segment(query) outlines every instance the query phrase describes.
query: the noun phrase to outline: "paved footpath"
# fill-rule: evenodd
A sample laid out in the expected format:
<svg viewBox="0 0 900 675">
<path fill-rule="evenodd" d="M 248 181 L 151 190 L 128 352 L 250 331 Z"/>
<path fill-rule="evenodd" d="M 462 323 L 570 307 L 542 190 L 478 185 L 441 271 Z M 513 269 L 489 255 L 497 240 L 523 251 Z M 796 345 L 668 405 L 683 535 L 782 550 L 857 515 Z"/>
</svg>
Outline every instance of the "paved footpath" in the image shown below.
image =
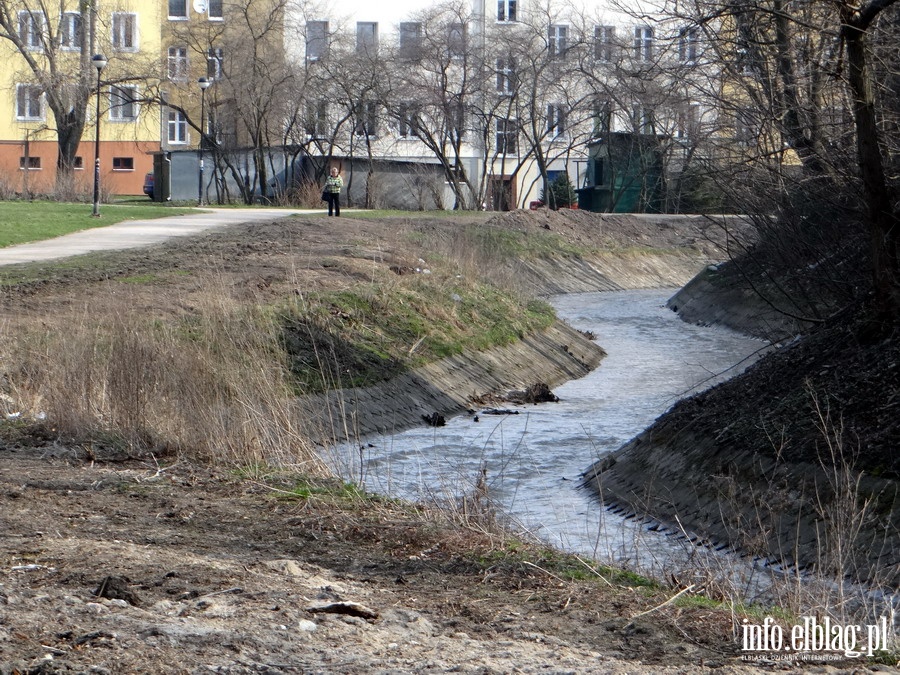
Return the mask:
<svg viewBox="0 0 900 675">
<path fill-rule="evenodd" d="M 175 237 L 191 235 L 208 229 L 234 224 L 271 220 L 298 214 L 322 214 L 322 210 L 254 209 L 227 209 L 205 208 L 203 213 L 159 218 L 160 219 L 124 221 L 110 226 L 88 229 L 46 240 L 0 248 L 0 265 L 6 265 L 63 258 L 101 250 L 117 250 L 147 246 Z"/>
</svg>

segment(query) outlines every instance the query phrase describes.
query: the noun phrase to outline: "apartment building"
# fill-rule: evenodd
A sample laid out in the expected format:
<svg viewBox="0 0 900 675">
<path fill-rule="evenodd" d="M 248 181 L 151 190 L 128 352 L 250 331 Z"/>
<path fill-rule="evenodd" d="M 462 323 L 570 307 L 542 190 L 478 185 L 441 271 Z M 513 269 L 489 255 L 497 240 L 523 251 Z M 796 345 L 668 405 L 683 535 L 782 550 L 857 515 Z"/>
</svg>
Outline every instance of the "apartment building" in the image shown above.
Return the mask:
<svg viewBox="0 0 900 675">
<path fill-rule="evenodd" d="M 699 70 L 703 55 L 699 29 L 637 9 L 633 13 L 611 8 L 611 3 L 544 3 L 539 0 L 472 0 L 468 2 L 433 2 L 390 6 L 351 1 L 328 8 L 308 6 L 292 14 L 287 23 L 285 52 L 304 72 L 305 135 L 295 140 L 333 164 L 348 160 L 354 171 L 366 171 L 365 183 L 378 175 L 371 167 L 388 161 L 441 166 L 444 188 L 437 205 L 498 209 L 520 208 L 545 197 L 547 183 L 564 173 L 573 185 L 582 186 L 596 178 L 597 156 L 587 150 L 600 137 L 616 132 L 619 146 L 624 134 L 655 137 L 672 166 L 682 167 L 685 146 L 696 141 L 713 114 L 713 104 L 702 102 L 687 74 Z"/>
<path fill-rule="evenodd" d="M 151 153 L 159 149 L 159 108 L 146 104 L 156 76 L 160 46 L 161 5 L 149 0 L 116 0 L 115 4 L 99 1 L 87 15 L 80 11 L 85 3 L 69 2 L 53 5 L 38 3 L 4 3 L 0 22 L 0 57 L 6 65 L 0 75 L 0 181 L 6 190 L 22 194 L 49 193 L 65 187 L 57 183 L 57 164 L 61 162 L 71 167 L 71 183 L 64 189 L 82 193 L 89 191 L 93 176 L 99 107 L 99 153 L 102 191 L 118 194 L 141 194 L 144 174 L 152 167 Z M 103 54 L 108 62 L 100 73 L 100 94 L 98 98 L 98 72 L 90 61 L 93 54 Z"/>
</svg>

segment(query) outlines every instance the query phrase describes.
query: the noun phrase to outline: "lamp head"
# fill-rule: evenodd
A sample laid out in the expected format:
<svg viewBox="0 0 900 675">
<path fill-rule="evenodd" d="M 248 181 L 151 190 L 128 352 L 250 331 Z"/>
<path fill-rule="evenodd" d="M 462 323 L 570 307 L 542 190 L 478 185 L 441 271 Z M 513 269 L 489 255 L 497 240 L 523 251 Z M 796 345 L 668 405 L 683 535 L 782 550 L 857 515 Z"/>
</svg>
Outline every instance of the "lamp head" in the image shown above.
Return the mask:
<svg viewBox="0 0 900 675">
<path fill-rule="evenodd" d="M 198 81 L 199 88 L 204 91 L 213 83 L 209 79 L 205 77 L 201 77 Z"/>
<path fill-rule="evenodd" d="M 96 54 L 91 58 L 91 62 L 98 72 L 102 71 L 106 66 L 108 62 L 106 58 L 101 54 Z"/>
</svg>

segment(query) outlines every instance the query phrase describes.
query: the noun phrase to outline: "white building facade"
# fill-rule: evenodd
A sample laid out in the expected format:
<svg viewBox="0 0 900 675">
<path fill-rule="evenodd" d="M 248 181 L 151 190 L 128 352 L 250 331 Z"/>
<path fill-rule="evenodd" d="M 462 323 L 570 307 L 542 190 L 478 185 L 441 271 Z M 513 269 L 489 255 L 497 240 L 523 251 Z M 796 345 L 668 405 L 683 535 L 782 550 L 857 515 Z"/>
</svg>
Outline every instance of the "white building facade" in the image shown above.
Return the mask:
<svg viewBox="0 0 900 675">
<path fill-rule="evenodd" d="M 401 4 L 352 1 L 330 5 L 304 5 L 288 9 L 285 31 L 286 53 L 301 83 L 287 141 L 304 147 L 309 154 L 353 173 L 355 203 L 367 206 L 391 205 L 404 189 L 419 208 L 481 208 L 507 210 L 550 199 L 548 185 L 564 175 L 575 189 L 596 178 L 588 153 L 589 144 L 609 133 L 637 134 L 658 139 L 662 151 L 676 166 L 686 147 L 697 140 L 713 106 L 702 104 L 690 75 L 703 71 L 700 31 L 684 21 L 665 20 L 645 6 L 630 12 L 610 9 L 603 1 L 589 6 L 533 0 L 440 0 Z M 408 167 L 404 181 L 385 181 L 381 175 L 390 165 Z"/>
</svg>

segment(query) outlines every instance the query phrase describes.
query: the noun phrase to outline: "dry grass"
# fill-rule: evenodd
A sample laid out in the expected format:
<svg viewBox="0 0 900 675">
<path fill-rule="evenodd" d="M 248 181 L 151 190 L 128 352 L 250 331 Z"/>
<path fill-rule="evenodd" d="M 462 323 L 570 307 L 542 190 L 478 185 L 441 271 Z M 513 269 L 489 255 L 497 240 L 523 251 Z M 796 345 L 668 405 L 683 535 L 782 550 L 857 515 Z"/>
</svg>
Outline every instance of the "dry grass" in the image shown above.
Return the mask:
<svg viewBox="0 0 900 675">
<path fill-rule="evenodd" d="M 299 428 L 278 343 L 277 325 L 261 311 L 239 307 L 224 293 L 209 292 L 202 306 L 194 297 L 194 312 L 178 320 L 160 320 L 132 310 L 128 293 L 118 293 L 88 302 L 78 322 L 70 316 L 21 328 L 16 340 L 4 345 L 8 363 L 17 365 L 6 373 L 8 404 L 32 418 L 40 418 L 63 439 L 82 445 L 91 454 L 110 452 L 129 456 L 177 454 L 204 461 L 241 465 L 261 463 L 292 467 L 312 474 L 323 473 L 325 468 Z M 103 311 L 93 312 L 95 305 L 103 305 Z"/>
</svg>

